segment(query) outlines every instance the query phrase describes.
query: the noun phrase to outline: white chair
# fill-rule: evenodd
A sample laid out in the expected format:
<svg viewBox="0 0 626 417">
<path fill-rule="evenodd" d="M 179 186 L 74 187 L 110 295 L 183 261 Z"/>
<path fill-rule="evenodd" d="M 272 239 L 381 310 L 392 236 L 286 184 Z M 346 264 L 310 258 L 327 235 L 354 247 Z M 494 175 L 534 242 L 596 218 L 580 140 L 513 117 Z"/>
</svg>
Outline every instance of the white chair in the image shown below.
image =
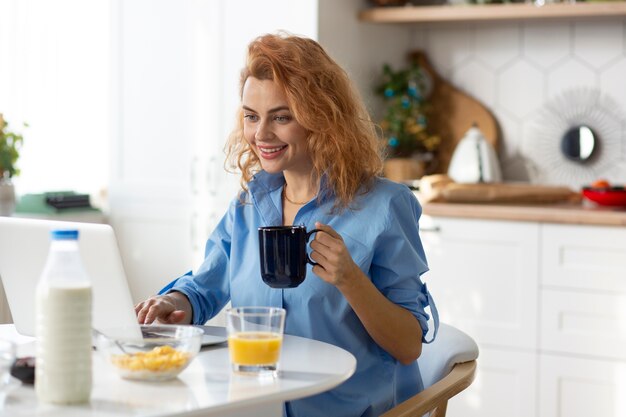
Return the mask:
<svg viewBox="0 0 626 417">
<path fill-rule="evenodd" d="M 478 356 L 478 346 L 470 336 L 452 326 L 441 323 L 436 339 L 432 343 L 423 345 L 422 353 L 418 361 L 425 389 L 392 409 L 381 415 L 381 417 L 420 417 L 428 413 L 433 417 L 445 417 L 448 400 L 469 386 L 474 379 L 476 370 L 476 360 Z"/>
</svg>

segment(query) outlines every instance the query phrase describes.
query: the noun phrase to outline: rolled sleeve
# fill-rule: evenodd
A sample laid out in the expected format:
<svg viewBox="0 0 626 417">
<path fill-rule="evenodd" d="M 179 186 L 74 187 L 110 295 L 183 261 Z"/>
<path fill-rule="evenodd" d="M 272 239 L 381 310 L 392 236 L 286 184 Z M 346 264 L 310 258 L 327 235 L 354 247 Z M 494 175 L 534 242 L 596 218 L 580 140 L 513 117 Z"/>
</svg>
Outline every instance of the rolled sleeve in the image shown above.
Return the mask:
<svg viewBox="0 0 626 417">
<path fill-rule="evenodd" d="M 411 312 L 419 322 L 422 330 L 422 341 L 428 343 L 426 336 L 429 330 L 429 322 L 431 317 L 426 310 L 428 306 L 435 319 L 436 309 L 426 286 L 419 277 L 429 270 L 419 234 L 418 222 L 421 215 L 421 208 L 415 197 L 408 191 L 392 198 L 386 218 L 385 227 L 382 233 L 378 236 L 374 257 L 372 263 L 372 278 L 374 283 L 378 288 L 389 300 Z M 438 317 L 436 317 L 433 336 L 438 328 Z"/>
</svg>

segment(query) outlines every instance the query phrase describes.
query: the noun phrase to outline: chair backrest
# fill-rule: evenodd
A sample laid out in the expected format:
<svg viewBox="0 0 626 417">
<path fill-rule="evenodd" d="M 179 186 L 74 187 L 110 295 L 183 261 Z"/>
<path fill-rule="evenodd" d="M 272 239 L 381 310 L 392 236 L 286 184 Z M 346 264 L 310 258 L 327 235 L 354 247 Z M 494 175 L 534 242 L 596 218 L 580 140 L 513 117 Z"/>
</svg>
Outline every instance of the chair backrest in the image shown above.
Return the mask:
<svg viewBox="0 0 626 417">
<path fill-rule="evenodd" d="M 432 343 L 423 345 L 421 354 L 418 360 L 419 367 L 424 385 L 424 388 L 428 388 L 448 374 L 449 374 L 455 364 L 472 361 L 478 358 L 479 351 L 476 343 L 469 335 L 454 327 L 441 322 L 437 337 Z"/>
<path fill-rule="evenodd" d="M 418 362 L 425 389 L 382 415 L 380 417 L 420 417 L 430 412 L 430 416 L 445 417 L 448 400 L 469 386 L 474 378 L 479 350 L 477 345 L 471 337 L 458 329 L 441 322 L 436 340 L 429 344 L 424 344 Z"/>
</svg>

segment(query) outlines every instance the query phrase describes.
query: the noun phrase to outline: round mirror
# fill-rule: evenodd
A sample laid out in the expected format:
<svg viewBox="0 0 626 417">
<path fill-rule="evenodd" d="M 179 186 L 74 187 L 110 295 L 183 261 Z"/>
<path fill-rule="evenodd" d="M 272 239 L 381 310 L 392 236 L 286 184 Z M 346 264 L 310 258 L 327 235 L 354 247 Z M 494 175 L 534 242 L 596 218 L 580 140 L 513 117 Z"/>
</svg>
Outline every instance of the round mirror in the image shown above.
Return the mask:
<svg viewBox="0 0 626 417">
<path fill-rule="evenodd" d="M 561 142 L 561 149 L 564 155 L 570 160 L 583 163 L 589 160 L 592 156 L 596 147 L 597 136 L 591 128 L 585 125 L 571 127 L 563 136 Z"/>
</svg>

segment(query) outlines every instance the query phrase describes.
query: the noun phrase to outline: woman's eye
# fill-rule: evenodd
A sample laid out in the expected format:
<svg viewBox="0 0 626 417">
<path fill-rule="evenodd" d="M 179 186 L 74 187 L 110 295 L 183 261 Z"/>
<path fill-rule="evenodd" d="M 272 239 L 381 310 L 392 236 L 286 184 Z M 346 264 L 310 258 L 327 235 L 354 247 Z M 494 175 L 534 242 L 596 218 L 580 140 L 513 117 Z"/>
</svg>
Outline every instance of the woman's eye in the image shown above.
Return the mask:
<svg viewBox="0 0 626 417">
<path fill-rule="evenodd" d="M 277 115 L 276 117 L 275 115 L 275 120 L 278 122 L 284 123 L 290 121 L 291 119 L 291 117 L 286 115 Z"/>
<path fill-rule="evenodd" d="M 244 114 L 244 120 L 250 121 L 253 122 L 257 120 L 258 118 L 258 116 L 253 114 Z"/>
</svg>

